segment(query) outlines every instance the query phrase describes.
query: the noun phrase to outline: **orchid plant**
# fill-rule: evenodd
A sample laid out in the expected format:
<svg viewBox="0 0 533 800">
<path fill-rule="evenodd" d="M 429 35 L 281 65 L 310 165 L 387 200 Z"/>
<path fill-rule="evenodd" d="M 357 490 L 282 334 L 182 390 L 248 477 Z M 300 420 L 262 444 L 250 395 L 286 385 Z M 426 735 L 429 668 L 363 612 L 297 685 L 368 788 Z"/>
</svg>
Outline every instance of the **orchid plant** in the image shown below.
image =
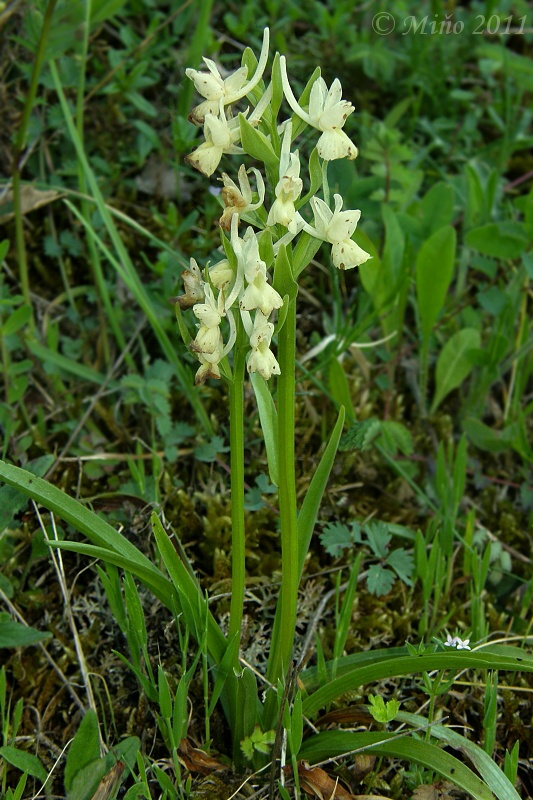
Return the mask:
<svg viewBox="0 0 533 800">
<path fill-rule="evenodd" d="M 272 643 L 267 680 L 273 684 L 284 679 L 291 662 L 296 616 L 297 592 L 309 536 L 298 531 L 294 462 L 294 409 L 297 276 L 307 267 L 322 242 L 330 242 L 332 263 L 339 269 L 353 269 L 371 257 L 351 239 L 360 217 L 360 210 L 344 210 L 342 196 L 335 193 L 333 210 L 329 206 L 328 162 L 343 158 L 354 159 L 359 151 L 342 128 L 355 107 L 343 98 L 339 79 L 330 86 L 316 73 L 298 102 L 289 82 L 285 57 L 275 56 L 270 85 L 264 83 L 270 33 L 265 29 L 260 57 L 253 70 L 253 54 L 246 52 L 243 66 L 224 79 L 213 61 L 204 59 L 208 71 L 185 70 L 204 100 L 192 110 L 189 120 L 203 129 L 204 140 L 186 160 L 208 178 L 215 173 L 223 154 L 239 154 L 243 160 L 234 179 L 224 172 L 221 176 L 224 209 L 219 221 L 224 258 L 202 270 L 193 258 L 183 275 L 185 294 L 178 299 L 180 325 L 185 341 L 200 363 L 195 380 L 198 385 L 209 379 L 226 379 L 230 389 L 230 427 L 231 433 L 233 572 L 230 635 L 239 639 L 243 608 L 245 538 L 242 476 L 243 472 L 242 420 L 243 382 L 246 367 L 258 398 L 272 481 L 278 486 L 283 573 L 278 620 Z M 293 143 L 308 127 L 321 132 L 306 170 Z M 190 337 L 180 312 L 190 307 L 197 320 L 196 336 Z M 277 377 L 277 404 L 270 398 L 266 414 L 264 400 L 270 391 L 265 382 Z M 263 163 L 263 170 L 245 165 L 252 158 Z M 253 110 L 237 105 L 246 97 Z M 293 114 L 283 115 L 283 98 Z M 317 509 L 314 486 L 309 501 Z M 305 176 L 311 186 L 303 198 Z M 331 468 L 332 447 L 324 470 Z M 272 345 L 277 337 L 277 352 Z"/>
<path fill-rule="evenodd" d="M 168 577 L 123 535 L 82 504 L 26 470 L 0 461 L 0 477 L 84 533 L 91 542 L 53 541 L 49 546 L 76 551 L 114 566 L 110 573 L 115 581 L 114 600 L 121 596 L 116 566 L 138 577 L 168 609 L 175 613 L 198 642 L 214 679 L 205 719 L 220 700 L 232 733 L 234 763 L 242 769 L 245 758 L 276 761 L 285 740 L 298 786 L 298 761 L 317 762 L 360 750 L 400 758 L 436 772 L 478 800 L 491 800 L 493 788 L 499 800 L 519 800 L 511 768 L 502 771 L 481 748 L 449 728 L 417 714 L 398 712 L 396 720 L 426 734 L 425 740 L 387 731 L 328 730 L 303 738 L 303 723 L 340 696 L 371 682 L 421 672 L 425 675 L 470 669 L 533 670 L 533 658 L 517 647 L 477 644 L 450 635 L 444 643 L 361 653 L 342 659 L 343 639 L 338 637 L 335 663 L 301 670 L 297 681 L 293 664 L 298 588 L 321 501 L 335 457 L 344 422 L 344 409 L 340 413 L 299 509 L 297 505 L 295 474 L 295 385 L 297 280 L 324 242 L 330 245 L 333 267 L 345 270 L 364 264 L 371 257 L 353 239 L 361 212 L 343 209 L 342 195 L 329 196 L 328 165 L 331 160 L 357 158 L 357 148 L 343 128 L 355 107 L 343 98 L 338 79 L 329 88 L 316 69 L 298 100 L 293 92 L 284 56 L 274 56 L 268 86 L 264 77 L 269 55 L 269 31 L 265 30 L 259 59 L 246 49 L 239 69 L 224 78 L 214 61 L 204 58 L 207 71 L 190 69 L 185 72 L 203 99 L 191 112 L 190 121 L 203 129 L 204 140 L 188 158 L 188 162 L 208 178 L 216 172 L 224 155 L 240 156 L 240 167 L 221 173 L 223 211 L 220 218 L 221 256 L 214 264 L 199 265 L 193 257 L 182 275 L 184 289 L 175 306 L 181 335 L 198 361 L 195 381 L 224 380 L 229 386 L 232 512 L 232 590 L 228 631 L 219 626 L 191 566 L 182 560 L 156 512 L 151 515 L 156 544 Z M 244 447 L 243 389 L 247 372 L 256 395 L 271 481 L 278 489 L 279 521 L 282 561 L 282 579 L 262 696 L 258 691 L 256 671 L 239 659 L 245 584 Z M 158 700 L 177 740 L 187 732 L 184 693 L 189 676 L 182 677 L 173 702 L 162 668 L 157 687 L 150 690 L 148 678 L 137 670 L 142 686 Z M 349 627 L 358 573 L 353 568 L 338 625 L 346 633 Z M 303 132 L 319 137 L 306 164 L 295 145 Z M 478 775 L 436 743 L 440 741 L 465 753 L 475 765 Z M 77 141 L 66 101 L 61 99 L 73 138 Z"/>
</svg>

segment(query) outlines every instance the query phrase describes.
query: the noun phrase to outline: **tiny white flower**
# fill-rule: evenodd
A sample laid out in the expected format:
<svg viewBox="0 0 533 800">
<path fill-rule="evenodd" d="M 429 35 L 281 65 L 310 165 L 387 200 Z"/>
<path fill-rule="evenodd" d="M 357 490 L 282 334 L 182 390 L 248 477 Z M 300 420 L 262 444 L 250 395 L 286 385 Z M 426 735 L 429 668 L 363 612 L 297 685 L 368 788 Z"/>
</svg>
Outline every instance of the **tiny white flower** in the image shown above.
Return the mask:
<svg viewBox="0 0 533 800">
<path fill-rule="evenodd" d="M 232 118 L 228 121 L 221 107 L 221 113 L 219 118 L 211 114 L 206 114 L 204 126 L 205 141 L 185 159 L 195 168 L 208 177 L 217 169 L 223 154 L 238 154 L 243 150 L 235 144 L 240 138 L 239 118 Z"/>
<path fill-rule="evenodd" d="M 469 645 L 470 639 L 463 640 L 458 636 L 453 637 L 449 634 L 447 634 L 447 639 L 444 643 L 444 646 L 453 647 L 459 650 L 471 650 Z"/>
<path fill-rule="evenodd" d="M 177 302 L 182 310 L 189 308 L 198 302 L 201 302 L 204 298 L 204 282 L 201 275 L 201 272 L 195 259 L 191 257 L 189 269 L 184 271 L 181 276 L 184 284 L 185 294 L 177 298 Z"/>
<path fill-rule="evenodd" d="M 315 237 L 332 244 L 332 259 L 335 266 L 340 269 L 350 269 L 367 261 L 371 256 L 350 239 L 355 230 L 361 214 L 360 210 L 342 210 L 343 201 L 341 195 L 334 194 L 335 210 L 331 211 L 328 205 L 321 199 L 313 197 L 310 202 L 315 216 L 315 227 L 305 224 L 303 229 Z"/>
<path fill-rule="evenodd" d="M 220 226 L 223 230 L 230 231 L 232 218 L 234 213 L 238 214 L 239 218 L 243 214 L 257 209 L 263 205 L 265 194 L 265 185 L 261 174 L 257 169 L 253 168 L 247 171 L 244 165 L 241 165 L 238 172 L 239 187 L 226 173 L 222 173 L 222 181 L 224 185 L 222 192 L 225 209 L 219 221 Z M 252 203 L 252 191 L 247 173 L 251 171 L 254 173 L 257 185 L 258 199 L 258 203 Z"/>
<path fill-rule="evenodd" d="M 204 57 L 203 59 L 209 71 L 207 73 L 188 68 L 185 73 L 193 82 L 198 93 L 207 99 L 194 109 L 189 116 L 190 121 L 198 125 L 202 125 L 207 114 L 218 115 L 221 102 L 223 107 L 234 103 L 251 92 L 261 79 L 268 59 L 269 37 L 269 28 L 264 29 L 262 48 L 256 70 L 250 81 L 246 82 L 247 74 L 247 68 L 243 66 L 223 80 L 217 65 L 211 60 Z"/>
<path fill-rule="evenodd" d="M 285 96 L 292 109 L 302 120 L 323 132 L 317 144 L 318 155 L 325 160 L 334 160 L 346 157 L 351 161 L 357 157 L 358 151 L 356 146 L 342 129 L 348 116 L 354 111 L 354 106 L 348 101 L 342 100 L 342 88 L 339 80 L 335 79 L 328 91 L 324 78 L 318 78 L 314 83 L 311 89 L 308 112 L 304 110 L 298 103 L 292 91 L 287 74 L 285 57 L 281 55 L 280 62 L 283 88 Z"/>
</svg>

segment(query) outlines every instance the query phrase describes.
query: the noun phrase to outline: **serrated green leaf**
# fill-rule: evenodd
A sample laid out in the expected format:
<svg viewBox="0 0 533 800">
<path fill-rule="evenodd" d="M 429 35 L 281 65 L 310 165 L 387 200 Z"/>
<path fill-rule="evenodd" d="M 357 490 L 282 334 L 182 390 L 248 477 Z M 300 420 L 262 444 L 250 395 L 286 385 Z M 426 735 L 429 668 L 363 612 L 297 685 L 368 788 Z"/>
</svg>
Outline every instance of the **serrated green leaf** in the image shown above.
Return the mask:
<svg viewBox="0 0 533 800">
<path fill-rule="evenodd" d="M 370 418 L 361 422 L 355 422 L 350 428 L 342 437 L 339 444 L 339 452 L 345 452 L 354 449 L 363 451 L 369 448 L 373 442 L 381 433 L 381 422 L 375 418 Z"/>
<path fill-rule="evenodd" d="M 385 563 L 391 567 L 402 581 L 408 586 L 412 586 L 412 577 L 414 570 L 414 557 L 401 547 L 391 552 L 388 556 Z"/>
<path fill-rule="evenodd" d="M 368 569 L 367 582 L 367 586 L 370 593 L 378 597 L 388 594 L 392 587 L 396 579 L 394 573 L 381 565 L 373 565 Z"/>
</svg>

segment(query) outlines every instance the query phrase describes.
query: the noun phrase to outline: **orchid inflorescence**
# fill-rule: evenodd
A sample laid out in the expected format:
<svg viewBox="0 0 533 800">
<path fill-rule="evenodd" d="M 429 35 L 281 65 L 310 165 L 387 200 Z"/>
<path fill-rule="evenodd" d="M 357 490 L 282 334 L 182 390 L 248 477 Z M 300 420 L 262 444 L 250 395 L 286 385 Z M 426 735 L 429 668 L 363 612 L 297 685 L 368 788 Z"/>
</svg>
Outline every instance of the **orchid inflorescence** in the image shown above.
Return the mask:
<svg viewBox="0 0 533 800">
<path fill-rule="evenodd" d="M 332 261 L 338 269 L 349 269 L 362 264 L 371 257 L 351 239 L 361 214 L 359 210 L 343 210 L 342 196 L 335 193 L 333 212 L 327 202 L 311 193 L 306 197 L 314 216 L 313 226 L 300 214 L 302 192 L 304 187 L 298 150 L 291 151 L 294 129 L 309 126 L 320 131 L 314 160 L 322 159 L 321 181 L 325 198 L 329 198 L 326 168 L 327 162 L 342 158 L 355 159 L 358 151 L 343 129 L 346 119 L 354 110 L 353 104 L 342 99 L 342 87 L 337 78 L 329 88 L 320 76 L 311 85 L 304 106 L 296 99 L 290 86 L 285 57 L 276 56 L 271 84 L 265 89 L 262 80 L 268 57 L 269 31 L 265 29 L 260 56 L 251 79 L 245 64 L 224 79 L 214 61 L 203 58 L 209 72 L 187 69 L 186 74 L 204 100 L 189 115 L 190 122 L 203 127 L 205 141 L 185 159 L 208 178 L 216 171 L 224 154 L 247 154 L 264 161 L 268 184 L 272 185 L 272 202 L 267 214 L 264 204 L 267 191 L 262 173 L 255 167 L 240 166 L 236 182 L 224 172 L 221 176 L 224 211 L 219 222 L 221 229 L 229 233 L 229 238 L 222 233 L 226 258 L 202 272 L 193 257 L 183 276 L 185 294 L 177 300 L 182 310 L 191 307 L 198 322 L 197 334 L 189 346 L 200 362 L 195 381 L 203 384 L 207 378 L 220 378 L 223 359 L 230 353 L 242 329 L 250 348 L 247 360 L 248 373 L 258 372 L 265 380 L 281 372 L 271 348 L 274 325 L 270 320 L 272 313 L 283 306 L 284 298 L 269 282 L 268 272 L 283 248 L 289 248 L 293 240 L 301 234 L 332 244 Z M 276 124 L 273 97 L 284 97 L 295 116 Z M 246 96 L 255 107 L 236 114 L 235 105 Z M 251 223 L 241 238 L 238 227 L 242 218 Z M 227 320 L 225 342 L 221 329 L 222 319 Z M 255 192 L 250 182 L 250 175 L 254 178 Z"/>
</svg>

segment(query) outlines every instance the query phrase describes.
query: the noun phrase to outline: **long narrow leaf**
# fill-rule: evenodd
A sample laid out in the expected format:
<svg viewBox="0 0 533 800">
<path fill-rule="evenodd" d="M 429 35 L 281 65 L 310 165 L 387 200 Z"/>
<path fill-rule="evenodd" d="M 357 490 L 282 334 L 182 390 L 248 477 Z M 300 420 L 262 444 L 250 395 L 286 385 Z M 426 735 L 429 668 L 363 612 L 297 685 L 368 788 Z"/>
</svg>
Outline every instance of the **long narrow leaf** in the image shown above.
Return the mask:
<svg viewBox="0 0 533 800">
<path fill-rule="evenodd" d="M 209 652 L 216 664 L 220 664 L 227 646 L 227 642 L 225 637 L 208 608 L 206 601 L 198 584 L 180 558 L 156 514 L 154 512 L 151 518 L 154 534 L 160 554 L 174 586 L 190 600 L 191 613 L 194 617 L 194 624 L 197 631 L 203 630 L 207 618 L 207 645 Z"/>
<path fill-rule="evenodd" d="M 148 561 L 149 567 L 144 566 L 112 550 L 81 542 L 61 541 L 52 541 L 49 545 L 55 549 L 62 549 L 82 554 L 94 559 L 98 559 L 121 568 L 135 575 L 169 610 L 173 609 L 174 588 L 171 582 L 154 566 Z"/>
<path fill-rule="evenodd" d="M 81 503 L 46 481 L 21 468 L 0 461 L 0 479 L 9 485 L 14 487 L 46 508 L 71 525 L 81 533 L 85 534 L 91 542 L 103 548 L 109 549 L 129 560 L 133 564 L 161 574 L 141 552 L 123 536 L 110 525 L 88 509 Z"/>
<path fill-rule="evenodd" d="M 411 674 L 422 671 L 442 670 L 483 669 L 495 669 L 515 671 L 524 670 L 533 673 L 533 657 L 527 654 L 519 657 L 510 657 L 496 654 L 492 652 L 476 651 L 467 652 L 459 651 L 446 652 L 394 658 L 354 669 L 323 686 L 304 700 L 303 713 L 307 716 L 313 715 L 321 708 L 343 694 L 371 682 L 387 678 Z"/>
<path fill-rule="evenodd" d="M 252 385 L 255 394 L 261 426 L 264 437 L 270 480 L 277 488 L 278 481 L 277 428 L 278 430 L 277 411 L 272 396 L 271 391 L 266 382 L 256 371 L 250 375 Z"/>
<path fill-rule="evenodd" d="M 455 749 L 459 750 L 467 756 L 483 779 L 491 788 L 499 800 L 520 800 L 520 796 L 504 773 L 483 749 L 455 731 L 443 725 L 437 724 L 431 726 L 431 735 L 435 738 L 439 739 Z M 399 722 L 405 722 L 414 727 L 418 727 L 426 722 L 422 716 L 405 712 L 399 712 L 396 718 Z"/>
<path fill-rule="evenodd" d="M 326 448 L 309 486 L 303 503 L 298 516 L 299 566 L 300 575 L 303 568 L 306 555 L 308 551 L 319 508 L 335 458 L 343 427 L 345 415 L 344 407 L 340 407 L 338 418 Z"/>
<path fill-rule="evenodd" d="M 393 733 L 381 732 L 357 733 L 346 731 L 329 731 L 319 734 L 304 742 L 297 757 L 313 763 L 336 757 L 358 750 L 363 750 L 381 755 L 398 758 L 412 762 L 436 772 L 468 793 L 476 800 L 494 800 L 494 796 L 486 784 L 461 762 L 435 745 L 424 741 L 418 741 L 409 736 L 399 736 Z"/>
</svg>

